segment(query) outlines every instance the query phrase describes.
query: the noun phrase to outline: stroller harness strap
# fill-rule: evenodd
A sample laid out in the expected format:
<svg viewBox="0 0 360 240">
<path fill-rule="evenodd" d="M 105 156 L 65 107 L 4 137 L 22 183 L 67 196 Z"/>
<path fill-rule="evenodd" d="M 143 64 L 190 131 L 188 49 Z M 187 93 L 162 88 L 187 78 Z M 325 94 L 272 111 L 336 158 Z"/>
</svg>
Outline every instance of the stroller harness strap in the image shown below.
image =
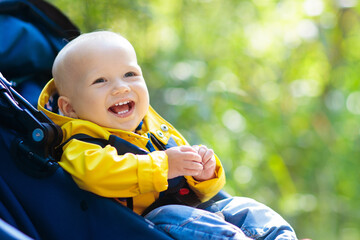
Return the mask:
<svg viewBox="0 0 360 240">
<path fill-rule="evenodd" d="M 168 189 L 160 193 L 159 198 L 148 207 L 142 214 L 143 217 L 152 210 L 158 207 L 171 204 L 175 204 L 186 205 L 195 207 L 199 205 L 201 202 L 197 195 L 195 193 L 189 186 L 183 176 L 181 176 L 176 178 L 168 180 Z M 63 143 L 56 148 L 56 159 L 60 160 L 62 153 L 62 148 L 70 141 L 74 139 L 99 145 L 99 146 L 103 147 L 110 145 L 114 147 L 117 151 L 118 155 L 123 155 L 127 153 L 130 153 L 142 155 L 148 154 L 150 152 L 144 150 L 133 144 L 119 137 L 111 134 L 108 140 L 101 138 L 97 138 L 90 136 L 86 134 L 75 134 L 68 139 Z M 150 139 L 147 145 L 150 151 L 154 150 L 153 144 L 160 150 L 165 150 L 176 145 L 175 141 L 170 138 L 169 142 L 166 146 L 160 141 L 152 134 L 150 134 Z M 122 201 L 126 200 L 127 204 L 127 207 L 133 210 L 133 200 L 130 196 L 129 198 L 119 198 L 116 200 Z"/>
</svg>

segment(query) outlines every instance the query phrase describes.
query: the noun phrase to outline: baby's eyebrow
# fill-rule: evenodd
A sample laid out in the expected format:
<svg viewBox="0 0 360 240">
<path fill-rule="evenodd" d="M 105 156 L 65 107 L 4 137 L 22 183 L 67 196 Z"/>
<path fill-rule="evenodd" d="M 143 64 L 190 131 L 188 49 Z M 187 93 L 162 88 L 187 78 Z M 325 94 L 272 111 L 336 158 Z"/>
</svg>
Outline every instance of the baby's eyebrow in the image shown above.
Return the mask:
<svg viewBox="0 0 360 240">
<path fill-rule="evenodd" d="M 132 68 L 138 69 L 142 69 L 141 68 L 138 64 L 134 65 L 135 64 L 129 64 L 128 66 Z"/>
<path fill-rule="evenodd" d="M 142 71 L 141 67 L 137 64 L 138 65 L 134 66 L 133 67 L 141 72 L 142 72 Z"/>
</svg>

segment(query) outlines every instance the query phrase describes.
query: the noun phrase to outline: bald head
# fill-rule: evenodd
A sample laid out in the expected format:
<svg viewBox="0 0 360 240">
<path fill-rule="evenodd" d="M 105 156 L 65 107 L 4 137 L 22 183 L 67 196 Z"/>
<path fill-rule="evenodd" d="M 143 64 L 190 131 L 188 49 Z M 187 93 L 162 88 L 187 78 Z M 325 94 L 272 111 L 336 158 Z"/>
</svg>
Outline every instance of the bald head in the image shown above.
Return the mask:
<svg viewBox="0 0 360 240">
<path fill-rule="evenodd" d="M 58 54 L 54 61 L 52 72 L 56 87 L 60 95 L 70 95 L 74 85 L 78 76 L 77 66 L 80 64 L 86 64 L 87 59 L 87 53 L 100 47 L 104 47 L 107 42 L 116 42 L 120 45 L 133 51 L 136 56 L 135 51 L 132 46 L 130 42 L 119 34 L 113 32 L 107 31 L 97 31 L 99 32 L 86 33 L 81 35 L 67 44 Z"/>
</svg>

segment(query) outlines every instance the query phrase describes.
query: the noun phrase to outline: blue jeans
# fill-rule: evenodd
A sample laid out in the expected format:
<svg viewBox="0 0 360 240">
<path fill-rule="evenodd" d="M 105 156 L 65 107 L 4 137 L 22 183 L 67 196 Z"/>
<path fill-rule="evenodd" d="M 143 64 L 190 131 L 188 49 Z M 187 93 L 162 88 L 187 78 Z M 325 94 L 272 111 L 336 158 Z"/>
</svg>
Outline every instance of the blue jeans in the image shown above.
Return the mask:
<svg viewBox="0 0 360 240">
<path fill-rule="evenodd" d="M 278 214 L 267 206 L 248 198 L 240 197 L 233 197 L 216 202 L 203 210 L 181 205 L 166 205 L 153 210 L 144 217 L 156 225 L 156 227 L 166 232 L 172 237 L 176 239 L 212 239 L 216 240 L 225 239 L 238 239 L 245 240 L 249 239 L 274 240 L 296 240 L 296 234 L 290 225 Z"/>
</svg>

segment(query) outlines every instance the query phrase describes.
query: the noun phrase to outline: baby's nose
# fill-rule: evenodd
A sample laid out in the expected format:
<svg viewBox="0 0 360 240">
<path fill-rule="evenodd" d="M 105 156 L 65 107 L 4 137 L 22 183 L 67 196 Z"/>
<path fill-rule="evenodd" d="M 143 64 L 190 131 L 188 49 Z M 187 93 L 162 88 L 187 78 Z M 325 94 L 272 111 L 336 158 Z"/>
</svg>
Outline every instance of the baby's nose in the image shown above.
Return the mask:
<svg viewBox="0 0 360 240">
<path fill-rule="evenodd" d="M 130 92 L 130 88 L 128 84 L 126 82 L 122 81 L 117 81 L 114 85 L 112 92 L 113 95 L 127 93 L 125 92 Z"/>
</svg>

